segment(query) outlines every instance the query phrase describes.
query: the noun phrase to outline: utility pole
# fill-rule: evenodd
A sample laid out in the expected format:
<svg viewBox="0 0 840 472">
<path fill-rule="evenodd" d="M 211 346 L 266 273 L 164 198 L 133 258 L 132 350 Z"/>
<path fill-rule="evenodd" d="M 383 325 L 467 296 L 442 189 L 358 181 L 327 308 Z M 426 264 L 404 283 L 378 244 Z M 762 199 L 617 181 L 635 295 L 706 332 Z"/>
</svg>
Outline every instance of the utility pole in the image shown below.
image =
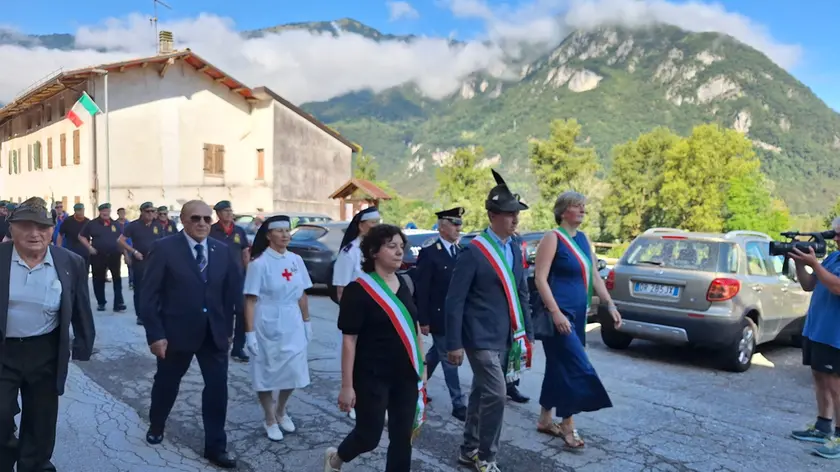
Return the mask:
<svg viewBox="0 0 840 472">
<path fill-rule="evenodd" d="M 156 46 L 156 54 L 160 54 L 160 46 L 158 26 L 158 14 L 157 9 L 159 4 L 167 9 L 172 10 L 172 8 L 161 0 L 153 0 L 153 17 L 149 20 L 154 29 L 154 39 Z"/>
</svg>

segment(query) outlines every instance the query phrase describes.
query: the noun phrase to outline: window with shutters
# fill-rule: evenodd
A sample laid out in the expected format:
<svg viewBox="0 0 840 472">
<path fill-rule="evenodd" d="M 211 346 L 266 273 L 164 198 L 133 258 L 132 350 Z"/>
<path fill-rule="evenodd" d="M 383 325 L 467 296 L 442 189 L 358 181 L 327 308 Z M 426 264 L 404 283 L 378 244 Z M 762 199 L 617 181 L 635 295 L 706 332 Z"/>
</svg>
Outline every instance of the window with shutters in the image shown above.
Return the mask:
<svg viewBox="0 0 840 472">
<path fill-rule="evenodd" d="M 34 145 L 33 150 L 34 170 L 42 170 L 43 166 L 42 165 L 42 145 L 40 141 L 36 141 Z"/>
<path fill-rule="evenodd" d="M 60 137 L 60 164 L 62 167 L 67 165 L 66 158 L 66 134 L 61 134 Z"/>
<path fill-rule="evenodd" d="M 63 118 L 66 114 L 67 109 L 66 111 L 65 98 L 61 96 L 58 100 L 58 116 Z"/>
<path fill-rule="evenodd" d="M 27 151 L 28 171 L 32 171 L 33 169 L 33 147 L 31 144 L 27 146 Z"/>
<path fill-rule="evenodd" d="M 13 151 L 10 150 L 8 154 L 8 172 L 10 176 L 12 174 L 13 166 L 13 162 L 12 164 L 13 158 Z"/>
<path fill-rule="evenodd" d="M 80 165 L 80 133 L 78 129 L 73 132 L 73 165 Z"/>
<path fill-rule="evenodd" d="M 264 149 L 257 149 L 257 171 L 256 180 L 264 180 L 265 176 L 265 156 Z"/>
<path fill-rule="evenodd" d="M 224 145 L 210 144 L 205 143 L 203 148 L 204 154 L 204 173 L 207 175 L 224 175 L 224 158 L 225 150 Z"/>
<path fill-rule="evenodd" d="M 15 174 L 19 174 L 19 164 L 20 150 L 16 150 L 18 151 L 12 151 L 13 153 L 13 173 Z"/>
<path fill-rule="evenodd" d="M 47 141 L 47 165 L 48 169 L 52 169 L 53 167 L 53 143 L 52 138 L 48 138 Z"/>
<path fill-rule="evenodd" d="M 45 113 L 44 111 L 45 118 L 45 122 L 47 123 L 51 123 L 53 119 L 52 108 L 52 104 L 47 104 L 45 107 Z"/>
<path fill-rule="evenodd" d="M 66 196 L 62 196 L 61 202 L 62 200 L 62 206 L 65 211 L 68 207 L 68 197 Z"/>
<path fill-rule="evenodd" d="M 75 196 L 74 199 L 74 203 L 77 204 L 81 203 L 81 197 L 79 196 Z"/>
</svg>

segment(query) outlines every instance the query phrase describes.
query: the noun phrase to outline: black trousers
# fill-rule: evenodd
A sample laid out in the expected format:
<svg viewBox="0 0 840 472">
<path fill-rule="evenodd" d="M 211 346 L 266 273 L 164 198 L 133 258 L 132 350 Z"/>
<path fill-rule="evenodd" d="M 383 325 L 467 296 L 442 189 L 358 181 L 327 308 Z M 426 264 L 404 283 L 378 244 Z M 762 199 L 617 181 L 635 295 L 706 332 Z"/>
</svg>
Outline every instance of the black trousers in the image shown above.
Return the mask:
<svg viewBox="0 0 840 472">
<path fill-rule="evenodd" d="M 216 455 L 226 452 L 227 443 L 225 429 L 228 395 L 228 349 L 221 350 L 215 345 L 208 325 L 203 344 L 197 352 L 176 352 L 167 349 L 165 359 L 157 359 L 157 368 L 151 393 L 150 426 L 152 430 L 163 431 L 168 417 L 175 403 L 179 390 L 181 379 L 190 367 L 193 357 L 197 358 L 205 385 L 202 394 L 202 415 L 205 434 L 205 454 Z"/>
<path fill-rule="evenodd" d="M 109 254 L 99 253 L 90 257 L 92 276 L 93 289 L 98 305 L 102 306 L 106 305 L 107 301 L 105 293 L 105 288 L 108 272 L 111 272 L 114 295 L 114 307 L 124 305 L 122 289 L 121 271 L 122 253 L 113 253 Z"/>
<path fill-rule="evenodd" d="M 383 432 L 386 410 L 388 414 L 388 425 L 389 443 L 386 462 L 385 472 L 409 472 L 411 468 L 412 445 L 411 440 L 418 396 L 417 379 L 404 376 L 396 376 L 389 378 L 380 378 L 366 374 L 357 375 L 354 371 L 354 386 L 356 393 L 356 420 L 354 428 L 338 447 L 338 456 L 345 462 L 350 462 L 361 454 L 374 450 L 379 443 Z"/>
<path fill-rule="evenodd" d="M 138 308 L 140 303 L 139 302 L 142 298 L 143 281 L 146 264 L 146 261 L 141 261 L 134 259 L 132 263 L 134 282 L 133 298 L 135 311 L 139 318 Z"/>
<path fill-rule="evenodd" d="M 7 338 L 2 347 L 2 357 L 0 369 L 0 438 L 10 439 L 13 433 L 14 417 L 17 411 L 17 397 L 20 392 L 22 403 L 21 424 L 17 449 L 9 448 L 5 442 L 0 450 L 0 472 L 12 472 L 13 463 L 17 462 L 17 472 L 41 472 L 45 470 L 53 470 L 50 461 L 54 450 L 59 401 L 57 385 L 57 361 L 59 349 L 59 331 L 56 330 L 49 334 L 27 338 Z"/>
</svg>

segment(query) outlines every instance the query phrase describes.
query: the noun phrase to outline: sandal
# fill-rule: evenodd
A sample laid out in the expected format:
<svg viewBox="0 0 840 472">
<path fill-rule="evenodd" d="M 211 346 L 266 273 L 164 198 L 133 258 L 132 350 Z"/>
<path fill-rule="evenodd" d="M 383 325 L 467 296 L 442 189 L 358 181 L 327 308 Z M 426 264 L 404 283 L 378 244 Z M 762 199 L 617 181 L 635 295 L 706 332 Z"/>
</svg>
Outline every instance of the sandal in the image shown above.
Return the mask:
<svg viewBox="0 0 840 472">
<path fill-rule="evenodd" d="M 578 433 L 577 429 L 568 430 L 564 431 L 562 425 L 560 425 L 560 429 L 562 433 L 562 438 L 567 448 L 574 449 L 580 449 L 585 446 L 585 442 L 583 441 Z"/>
<path fill-rule="evenodd" d="M 537 429 L 538 432 L 544 434 L 554 437 L 559 438 L 563 438 L 564 436 L 560 423 L 553 423 L 546 425 L 538 422 Z"/>
</svg>

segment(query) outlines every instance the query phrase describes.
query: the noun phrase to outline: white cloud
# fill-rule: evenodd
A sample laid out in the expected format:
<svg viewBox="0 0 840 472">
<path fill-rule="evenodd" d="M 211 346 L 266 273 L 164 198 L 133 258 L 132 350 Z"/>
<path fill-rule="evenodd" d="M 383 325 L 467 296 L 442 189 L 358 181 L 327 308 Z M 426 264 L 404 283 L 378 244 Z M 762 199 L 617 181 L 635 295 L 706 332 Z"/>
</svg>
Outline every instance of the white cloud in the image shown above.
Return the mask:
<svg viewBox="0 0 840 472">
<path fill-rule="evenodd" d="M 765 29 L 745 17 L 725 11 L 722 6 L 697 3 L 672 4 L 662 0 L 535 0 L 518 8 L 491 8 L 481 0 L 442 0 L 457 17 L 480 19 L 486 26 L 481 37 L 453 47 L 448 38 L 419 38 L 410 43 L 369 40 L 354 34 L 329 35 L 296 30 L 249 39 L 242 38 L 231 20 L 208 14 L 161 24 L 160 29 L 173 31 L 177 48 L 187 47 L 249 86 L 265 85 L 296 103 L 328 99 L 348 92 L 368 89 L 379 91 L 408 82 L 416 82 L 422 92 L 434 98 L 441 98 L 457 90 L 464 77 L 478 70 L 501 71 L 510 43 L 520 42 L 557 44 L 570 29 L 616 23 L 642 25 L 657 21 L 671 23 L 693 31 L 715 31 L 729 34 L 757 48 L 785 67 L 793 66 L 801 53 L 798 46 L 782 44 L 774 40 Z M 123 19 L 110 19 L 99 25 L 81 27 L 76 33 L 78 50 L 67 51 L 0 45 L 0 62 L 2 69 L 13 73 L 0 74 L 0 102 L 7 102 L 35 82 L 60 68 L 70 69 L 152 55 L 154 51 L 154 34 L 146 16 L 137 14 Z"/>
<path fill-rule="evenodd" d="M 389 10 L 390 17 L 390 21 L 395 21 L 403 19 L 416 19 L 420 16 L 418 11 L 409 3 L 405 1 L 388 1 L 386 4 Z"/>
</svg>

